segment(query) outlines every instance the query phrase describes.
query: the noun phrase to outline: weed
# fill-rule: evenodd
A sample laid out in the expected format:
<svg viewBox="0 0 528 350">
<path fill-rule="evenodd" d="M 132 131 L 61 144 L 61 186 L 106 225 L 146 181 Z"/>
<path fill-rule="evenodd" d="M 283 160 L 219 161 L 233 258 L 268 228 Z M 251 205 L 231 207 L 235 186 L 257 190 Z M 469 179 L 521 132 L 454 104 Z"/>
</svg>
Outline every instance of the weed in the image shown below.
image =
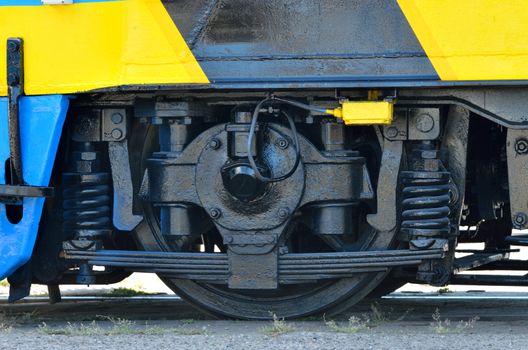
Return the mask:
<svg viewBox="0 0 528 350">
<path fill-rule="evenodd" d="M 7 333 L 11 332 L 13 327 L 9 324 L 4 322 L 0 322 L 0 333 Z"/>
<path fill-rule="evenodd" d="M 67 323 L 66 327 L 56 328 L 58 327 L 51 327 L 43 321 L 38 327 L 38 332 L 45 335 L 60 335 L 83 336 L 88 336 L 99 335 L 103 333 L 103 330 L 97 325 L 95 321 L 90 322 L 92 323 L 86 324 L 81 323 L 79 324 L 73 324 L 69 322 Z"/>
<path fill-rule="evenodd" d="M 445 294 L 452 293 L 452 291 L 447 287 L 442 287 L 444 288 L 440 288 L 438 291 L 439 294 Z"/>
<path fill-rule="evenodd" d="M 370 305 L 371 313 L 369 318 L 370 320 L 369 325 L 374 326 L 388 321 L 389 319 L 390 314 L 383 312 L 379 304 L 378 303 L 374 303 Z"/>
<path fill-rule="evenodd" d="M 18 316 L 13 318 L 16 324 L 29 324 L 39 320 L 36 310 L 35 310 L 31 312 L 25 312 Z"/>
<path fill-rule="evenodd" d="M 102 295 L 108 297 L 126 297 L 139 296 L 150 295 L 150 293 L 145 292 L 141 290 L 138 290 L 130 288 L 118 287 L 120 288 L 114 288 L 112 289 L 108 292 Z"/>
<path fill-rule="evenodd" d="M 173 329 L 156 326 L 150 326 L 146 323 L 144 328 L 139 326 L 133 321 L 125 319 L 99 315 L 98 318 L 103 319 L 110 322 L 111 327 L 101 327 L 95 320 L 87 324 L 83 323 L 76 324 L 68 322 L 66 327 L 51 327 L 44 322 L 38 326 L 38 330 L 41 334 L 50 335 L 86 336 L 96 336 L 135 335 L 160 335 L 170 333 L 174 333 L 180 335 L 204 335 L 208 334 L 206 327 L 200 328 L 177 327 Z"/>
<path fill-rule="evenodd" d="M 287 324 L 284 319 L 279 319 L 273 312 L 272 317 L 273 315 L 273 320 L 271 324 L 272 325 L 267 326 L 262 329 L 265 334 L 269 335 L 274 336 L 295 331 L 295 328 L 291 325 Z"/>
<path fill-rule="evenodd" d="M 7 279 L 3 279 L 5 280 L 0 280 L 0 287 L 9 287 L 9 283 L 8 283 Z"/>
<path fill-rule="evenodd" d="M 465 331 L 474 328 L 474 326 L 479 319 L 478 315 L 466 321 L 462 320 L 457 323 L 453 326 L 450 320 L 446 318 L 446 319 L 442 320 L 440 312 L 438 307 L 432 315 L 433 321 L 430 325 L 437 334 L 460 333 Z"/>
<path fill-rule="evenodd" d="M 8 333 L 12 330 L 14 321 L 9 317 L 7 317 L 4 313 L 0 313 L 0 333 Z"/>
<path fill-rule="evenodd" d="M 112 325 L 108 331 L 108 335 L 134 334 L 142 334 L 141 330 L 137 329 L 135 322 L 125 319 L 119 318 L 115 318 L 107 316 L 106 319 L 111 322 Z"/>
<path fill-rule="evenodd" d="M 338 325 L 335 321 L 331 320 L 327 321 L 324 318 L 324 321 L 327 327 L 334 332 L 341 333 L 346 333 L 353 334 L 368 328 L 368 323 L 369 325 L 370 319 L 365 315 L 361 318 L 354 316 L 352 316 L 348 319 L 348 323 L 345 325 Z"/>
<path fill-rule="evenodd" d="M 193 319 L 183 319 L 179 321 L 182 322 L 184 324 L 191 324 L 195 323 L 195 320 Z"/>
<path fill-rule="evenodd" d="M 2 312 L 0 312 L 0 332 L 10 332 L 13 328 L 13 327 L 17 325 L 30 323 L 36 320 L 35 315 L 35 311 L 31 312 L 32 313 L 27 312 L 22 314 L 18 316 L 9 316 Z"/>
</svg>

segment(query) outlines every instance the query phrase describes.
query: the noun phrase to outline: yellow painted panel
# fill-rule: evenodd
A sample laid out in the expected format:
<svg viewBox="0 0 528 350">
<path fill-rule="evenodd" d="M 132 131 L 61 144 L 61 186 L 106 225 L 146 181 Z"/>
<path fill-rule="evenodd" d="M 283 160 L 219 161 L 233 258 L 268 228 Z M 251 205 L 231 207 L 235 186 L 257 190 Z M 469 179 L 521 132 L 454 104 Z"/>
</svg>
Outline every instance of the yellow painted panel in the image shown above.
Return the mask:
<svg viewBox="0 0 528 350">
<path fill-rule="evenodd" d="M 393 120 L 393 101 L 350 101 L 346 100 L 341 102 L 341 107 L 334 109 L 326 110 L 326 113 L 333 115 L 338 118 L 342 119 L 346 125 L 363 125 L 386 124 L 391 124 Z"/>
<path fill-rule="evenodd" d="M 528 19 L 528 1 L 524 0 L 397 0 L 400 6 L 425 51 L 442 80 L 507 80 L 528 79 Z"/>
<path fill-rule="evenodd" d="M 124 0 L 122 1 L 84 3 L 69 5 L 41 6 L 0 6 L 0 61 L 5 68 L 6 39 L 10 37 L 20 37 L 24 38 L 25 92 L 29 95 L 80 92 L 100 88 L 132 84 L 154 84 L 209 83 L 207 78 L 196 61 L 181 35 L 163 6 L 160 0 Z M 6 71 L 0 67 L 0 96 L 6 96 Z"/>
</svg>

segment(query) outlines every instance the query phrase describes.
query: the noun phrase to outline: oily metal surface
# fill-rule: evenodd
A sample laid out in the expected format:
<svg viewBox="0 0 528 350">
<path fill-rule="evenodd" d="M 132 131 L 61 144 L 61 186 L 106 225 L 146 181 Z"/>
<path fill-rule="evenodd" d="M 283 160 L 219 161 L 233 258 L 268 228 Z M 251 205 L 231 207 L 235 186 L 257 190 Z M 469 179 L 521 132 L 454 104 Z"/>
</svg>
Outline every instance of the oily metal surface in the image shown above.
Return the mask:
<svg viewBox="0 0 528 350">
<path fill-rule="evenodd" d="M 395 0 L 385 1 L 360 0 L 322 1 L 313 0 L 303 1 L 273 0 L 269 1 L 249 0 L 172 0 L 163 2 L 168 12 L 177 26 L 197 60 L 212 84 L 270 83 L 277 82 L 294 84 L 310 82 L 331 83 L 347 81 L 412 81 L 437 80 L 438 76 Z"/>
</svg>

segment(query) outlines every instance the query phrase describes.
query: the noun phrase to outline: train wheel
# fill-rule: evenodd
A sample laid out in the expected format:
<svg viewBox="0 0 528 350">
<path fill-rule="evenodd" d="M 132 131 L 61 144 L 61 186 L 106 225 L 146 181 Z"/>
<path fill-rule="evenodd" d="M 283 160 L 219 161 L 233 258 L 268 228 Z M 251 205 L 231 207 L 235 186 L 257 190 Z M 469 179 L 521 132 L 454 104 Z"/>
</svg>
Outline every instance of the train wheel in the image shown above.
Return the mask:
<svg viewBox="0 0 528 350">
<path fill-rule="evenodd" d="M 201 310 L 217 316 L 245 319 L 269 319 L 274 316 L 292 318 L 325 312 L 331 314 L 342 310 L 356 303 L 369 294 L 386 276 L 388 272 L 373 272 L 369 273 L 358 273 L 357 276 L 332 280 L 326 280 L 309 283 L 282 285 L 276 290 L 238 290 L 230 289 L 225 285 L 213 284 L 181 279 L 175 279 L 160 275 L 161 279 L 180 296 Z M 144 220 L 135 230 L 138 243 L 147 251 L 174 251 L 179 249 L 166 242 L 160 231 L 156 210 L 148 203 L 144 203 Z M 395 232 L 378 233 L 365 223 L 361 229 L 359 243 L 352 250 L 381 250 L 390 248 Z M 141 159 L 137 159 L 135 171 L 142 175 L 144 168 L 143 163 L 155 150 L 157 138 L 156 132 L 152 128 L 148 128 L 143 137 L 139 137 L 137 142 L 131 141 L 131 155 L 141 155 Z M 215 243 L 218 251 L 221 246 L 213 228 L 208 234 L 202 236 L 201 241 L 188 245 L 190 252 L 201 244 L 205 251 L 214 254 Z M 296 237 L 296 248 L 292 251 L 303 252 L 303 247 L 313 252 L 314 247 L 322 247 L 328 251 L 332 250 L 320 240 L 312 243 L 307 237 L 314 236 L 301 234 Z"/>
</svg>

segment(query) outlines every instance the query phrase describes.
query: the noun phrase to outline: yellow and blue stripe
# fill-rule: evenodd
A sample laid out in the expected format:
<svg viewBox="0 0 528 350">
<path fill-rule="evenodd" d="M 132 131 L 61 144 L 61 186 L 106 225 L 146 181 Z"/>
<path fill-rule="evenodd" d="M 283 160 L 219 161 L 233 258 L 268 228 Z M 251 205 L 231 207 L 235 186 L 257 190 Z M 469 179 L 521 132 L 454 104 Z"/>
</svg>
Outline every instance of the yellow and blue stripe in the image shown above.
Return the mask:
<svg viewBox="0 0 528 350">
<path fill-rule="evenodd" d="M 24 39 L 25 57 L 25 92 L 29 95 L 54 94 L 67 94 L 114 86 L 149 84 L 178 84 L 209 83 L 207 78 L 198 64 L 160 0 L 129 0 L 115 1 L 77 0 L 71 5 L 42 5 L 38 0 L 2 0 L 0 5 L 0 62 L 5 62 L 6 41 L 10 37 L 20 37 Z M 7 92 L 5 70 L 0 68 L 0 96 L 5 96 Z"/>
</svg>

